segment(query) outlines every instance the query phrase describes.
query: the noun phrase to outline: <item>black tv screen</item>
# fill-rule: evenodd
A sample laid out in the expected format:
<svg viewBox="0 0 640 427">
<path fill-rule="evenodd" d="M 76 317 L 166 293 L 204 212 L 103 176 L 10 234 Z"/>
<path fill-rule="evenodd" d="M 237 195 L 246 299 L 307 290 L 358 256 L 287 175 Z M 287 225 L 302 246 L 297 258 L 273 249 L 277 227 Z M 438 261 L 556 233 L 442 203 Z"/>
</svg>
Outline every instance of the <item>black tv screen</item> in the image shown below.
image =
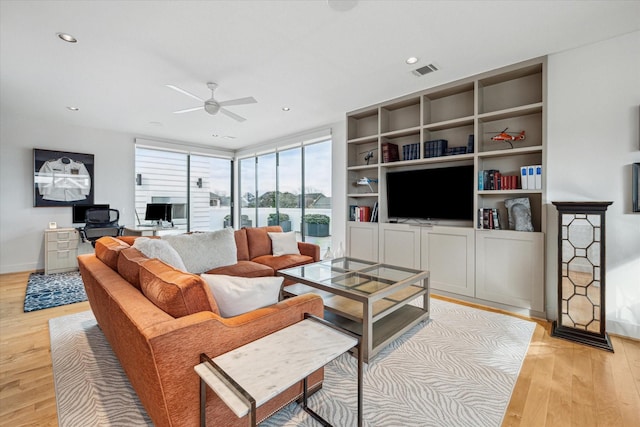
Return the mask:
<svg viewBox="0 0 640 427">
<path fill-rule="evenodd" d="M 172 204 L 162 203 L 151 203 L 146 205 L 145 220 L 152 221 L 161 221 L 172 222 Z"/>
<path fill-rule="evenodd" d="M 386 176 L 388 217 L 392 219 L 424 219 L 473 220 L 474 216 L 473 207 L 474 169 L 472 165 L 393 172 L 388 172 Z"/>
<path fill-rule="evenodd" d="M 72 210 L 72 222 L 78 224 L 85 223 L 85 215 L 87 210 L 95 208 L 106 209 L 110 208 L 110 204 L 89 204 L 85 205 L 73 205 Z"/>
</svg>

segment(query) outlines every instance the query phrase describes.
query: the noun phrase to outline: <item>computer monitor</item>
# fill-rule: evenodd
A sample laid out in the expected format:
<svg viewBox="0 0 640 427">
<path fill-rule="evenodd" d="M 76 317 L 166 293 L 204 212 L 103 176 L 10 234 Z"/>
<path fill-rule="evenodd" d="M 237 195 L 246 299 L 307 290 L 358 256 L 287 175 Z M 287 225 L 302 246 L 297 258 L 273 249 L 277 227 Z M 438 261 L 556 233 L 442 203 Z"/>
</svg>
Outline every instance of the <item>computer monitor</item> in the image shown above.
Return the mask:
<svg viewBox="0 0 640 427">
<path fill-rule="evenodd" d="M 146 205 L 145 220 L 150 221 L 155 221 L 159 223 L 164 222 L 172 222 L 172 204 L 164 203 L 150 203 Z"/>
<path fill-rule="evenodd" d="M 95 204 L 79 205 L 77 204 L 72 206 L 72 223 L 77 224 L 85 223 L 85 219 L 86 211 L 89 209 L 99 208 L 100 209 L 109 209 L 111 205 L 107 204 Z"/>
</svg>

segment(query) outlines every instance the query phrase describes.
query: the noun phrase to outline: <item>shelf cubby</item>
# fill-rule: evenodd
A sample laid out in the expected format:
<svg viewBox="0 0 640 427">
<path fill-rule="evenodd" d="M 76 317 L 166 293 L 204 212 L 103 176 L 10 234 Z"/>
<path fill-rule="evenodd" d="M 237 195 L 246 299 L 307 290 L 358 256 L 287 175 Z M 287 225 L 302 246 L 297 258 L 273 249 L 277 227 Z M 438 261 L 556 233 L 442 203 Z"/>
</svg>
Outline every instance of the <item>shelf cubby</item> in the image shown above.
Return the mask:
<svg viewBox="0 0 640 427">
<path fill-rule="evenodd" d="M 372 136 L 377 136 L 379 131 L 379 113 L 377 108 L 357 113 L 349 116 L 347 122 L 347 137 L 349 141 Z"/>
<path fill-rule="evenodd" d="M 348 151 L 347 156 L 348 162 L 347 167 L 366 166 L 376 167 L 380 160 L 378 144 L 378 137 L 372 139 L 368 139 L 364 142 L 356 143 L 347 143 Z M 372 157 L 367 160 L 367 153 L 371 153 Z"/>
<path fill-rule="evenodd" d="M 380 108 L 380 132 L 383 134 L 390 132 L 412 128 L 420 126 L 420 97 L 414 97 L 408 99 L 393 103 Z"/>
<path fill-rule="evenodd" d="M 527 110 L 526 114 L 502 116 L 497 117 L 493 116 L 484 118 L 478 120 L 478 129 L 479 135 L 476 139 L 477 150 L 479 153 L 492 151 L 507 150 L 526 147 L 535 147 L 542 146 L 542 111 L 537 108 L 533 110 Z M 500 133 L 506 129 L 509 134 L 515 135 L 525 130 L 525 139 L 508 142 L 504 141 L 492 141 L 491 137 Z"/>
<path fill-rule="evenodd" d="M 426 125 L 462 118 L 474 116 L 474 85 L 472 81 L 468 83 L 430 92 L 423 96 L 423 123 Z"/>
<path fill-rule="evenodd" d="M 423 142 L 440 139 L 447 140 L 447 147 L 467 147 L 469 134 L 470 135 L 474 134 L 474 129 L 473 122 L 469 123 L 466 121 L 459 123 L 459 126 L 440 128 L 423 129 Z"/>
<path fill-rule="evenodd" d="M 520 68 L 483 78 L 478 81 L 478 98 L 479 106 L 478 113 L 480 114 L 508 109 L 529 104 L 541 103 L 543 99 L 543 90 L 542 79 L 543 64 L 539 63 L 526 67 Z"/>
<path fill-rule="evenodd" d="M 494 191 L 488 192 L 479 196 L 477 209 L 488 208 L 493 208 L 497 209 L 501 220 L 501 230 L 508 230 L 508 213 L 505 204 L 505 200 L 517 198 L 528 198 L 531 209 L 531 221 L 535 232 L 540 232 L 542 229 L 542 205 L 541 201 L 542 195 L 540 191 L 529 192 L 520 190 L 521 191 L 510 191 L 506 192 L 500 191 Z"/>
</svg>

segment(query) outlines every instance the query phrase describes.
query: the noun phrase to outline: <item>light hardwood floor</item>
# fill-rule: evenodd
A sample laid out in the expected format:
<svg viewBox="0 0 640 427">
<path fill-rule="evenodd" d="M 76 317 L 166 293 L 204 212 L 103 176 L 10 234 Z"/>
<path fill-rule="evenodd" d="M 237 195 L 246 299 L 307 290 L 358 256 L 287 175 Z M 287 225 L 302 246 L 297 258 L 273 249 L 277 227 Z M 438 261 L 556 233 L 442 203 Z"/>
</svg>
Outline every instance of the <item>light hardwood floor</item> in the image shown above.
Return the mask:
<svg viewBox="0 0 640 427">
<path fill-rule="evenodd" d="M 640 425 L 640 342 L 612 335 L 615 354 L 550 337 L 550 324 L 539 320 L 504 419 L 503 426 L 552 427 L 577 426 L 583 427 L 594 426 L 636 427 Z M 27 313 L 22 311 L 28 273 L 0 274 L 0 426 L 57 426 L 56 406 L 51 364 L 48 319 L 90 309 L 86 302 Z"/>
</svg>

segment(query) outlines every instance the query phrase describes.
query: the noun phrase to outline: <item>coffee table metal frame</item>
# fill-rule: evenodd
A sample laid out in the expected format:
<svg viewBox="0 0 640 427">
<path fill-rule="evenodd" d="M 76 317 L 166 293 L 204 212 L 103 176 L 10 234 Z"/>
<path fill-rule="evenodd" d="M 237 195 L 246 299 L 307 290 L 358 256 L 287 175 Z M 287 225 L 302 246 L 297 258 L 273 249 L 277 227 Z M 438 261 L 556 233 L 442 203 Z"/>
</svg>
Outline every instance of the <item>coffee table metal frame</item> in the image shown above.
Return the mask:
<svg viewBox="0 0 640 427">
<path fill-rule="evenodd" d="M 325 306 L 325 319 L 361 336 L 363 357 L 366 364 L 387 345 L 415 325 L 428 319 L 430 314 L 429 307 L 430 290 L 429 283 L 429 272 L 425 271 L 347 257 L 327 260 L 277 271 L 277 275 L 299 283 L 283 287 L 283 295 L 290 296 L 311 292 L 319 293 L 323 298 Z M 422 308 L 407 303 L 422 297 Z"/>
<path fill-rule="evenodd" d="M 254 397 L 245 389 L 251 387 L 242 387 L 219 363 L 230 365 L 228 360 L 233 360 L 236 354 L 242 354 L 243 350 L 256 343 L 271 346 L 282 342 L 271 342 L 273 334 L 287 334 L 295 324 L 213 359 L 203 353 L 200 355 L 201 363 L 194 368 L 200 377 L 200 427 L 206 427 L 206 390 L 208 385 L 239 417 L 249 414 L 249 426 L 256 427 L 256 407 L 273 397 L 273 390 L 283 391 L 294 384 L 280 382 L 277 375 L 270 375 L 268 381 L 269 395 Z M 278 363 L 283 366 L 287 367 L 288 379 L 295 378 L 294 383 L 303 380 L 303 391 L 301 405 L 304 411 L 324 426 L 331 427 L 331 424 L 314 411 L 308 407 L 308 375 L 353 347 L 359 349 L 361 345 L 360 337 L 318 317 L 305 313 L 303 322 L 307 320 L 318 323 L 331 330 L 337 331 L 351 339 L 349 340 L 342 339 L 342 343 L 328 355 L 324 355 L 331 360 L 318 360 L 314 353 L 314 348 L 308 348 L 308 352 L 291 351 L 287 346 L 294 346 L 299 345 L 295 339 L 297 332 L 285 336 L 287 344 L 278 349 L 281 357 L 273 359 L 270 363 Z M 363 398 L 362 394 L 363 378 L 363 358 L 359 355 L 358 360 L 357 385 L 357 427 L 362 427 L 362 412 Z M 259 373 L 253 373 L 256 365 L 251 363 L 244 363 L 240 366 L 231 361 L 231 370 L 239 368 L 255 377 Z M 319 348 L 326 347 L 326 340 L 336 339 L 335 332 L 332 337 L 328 334 L 316 338 L 314 345 Z M 226 360 L 220 360 L 224 356 Z"/>
</svg>

